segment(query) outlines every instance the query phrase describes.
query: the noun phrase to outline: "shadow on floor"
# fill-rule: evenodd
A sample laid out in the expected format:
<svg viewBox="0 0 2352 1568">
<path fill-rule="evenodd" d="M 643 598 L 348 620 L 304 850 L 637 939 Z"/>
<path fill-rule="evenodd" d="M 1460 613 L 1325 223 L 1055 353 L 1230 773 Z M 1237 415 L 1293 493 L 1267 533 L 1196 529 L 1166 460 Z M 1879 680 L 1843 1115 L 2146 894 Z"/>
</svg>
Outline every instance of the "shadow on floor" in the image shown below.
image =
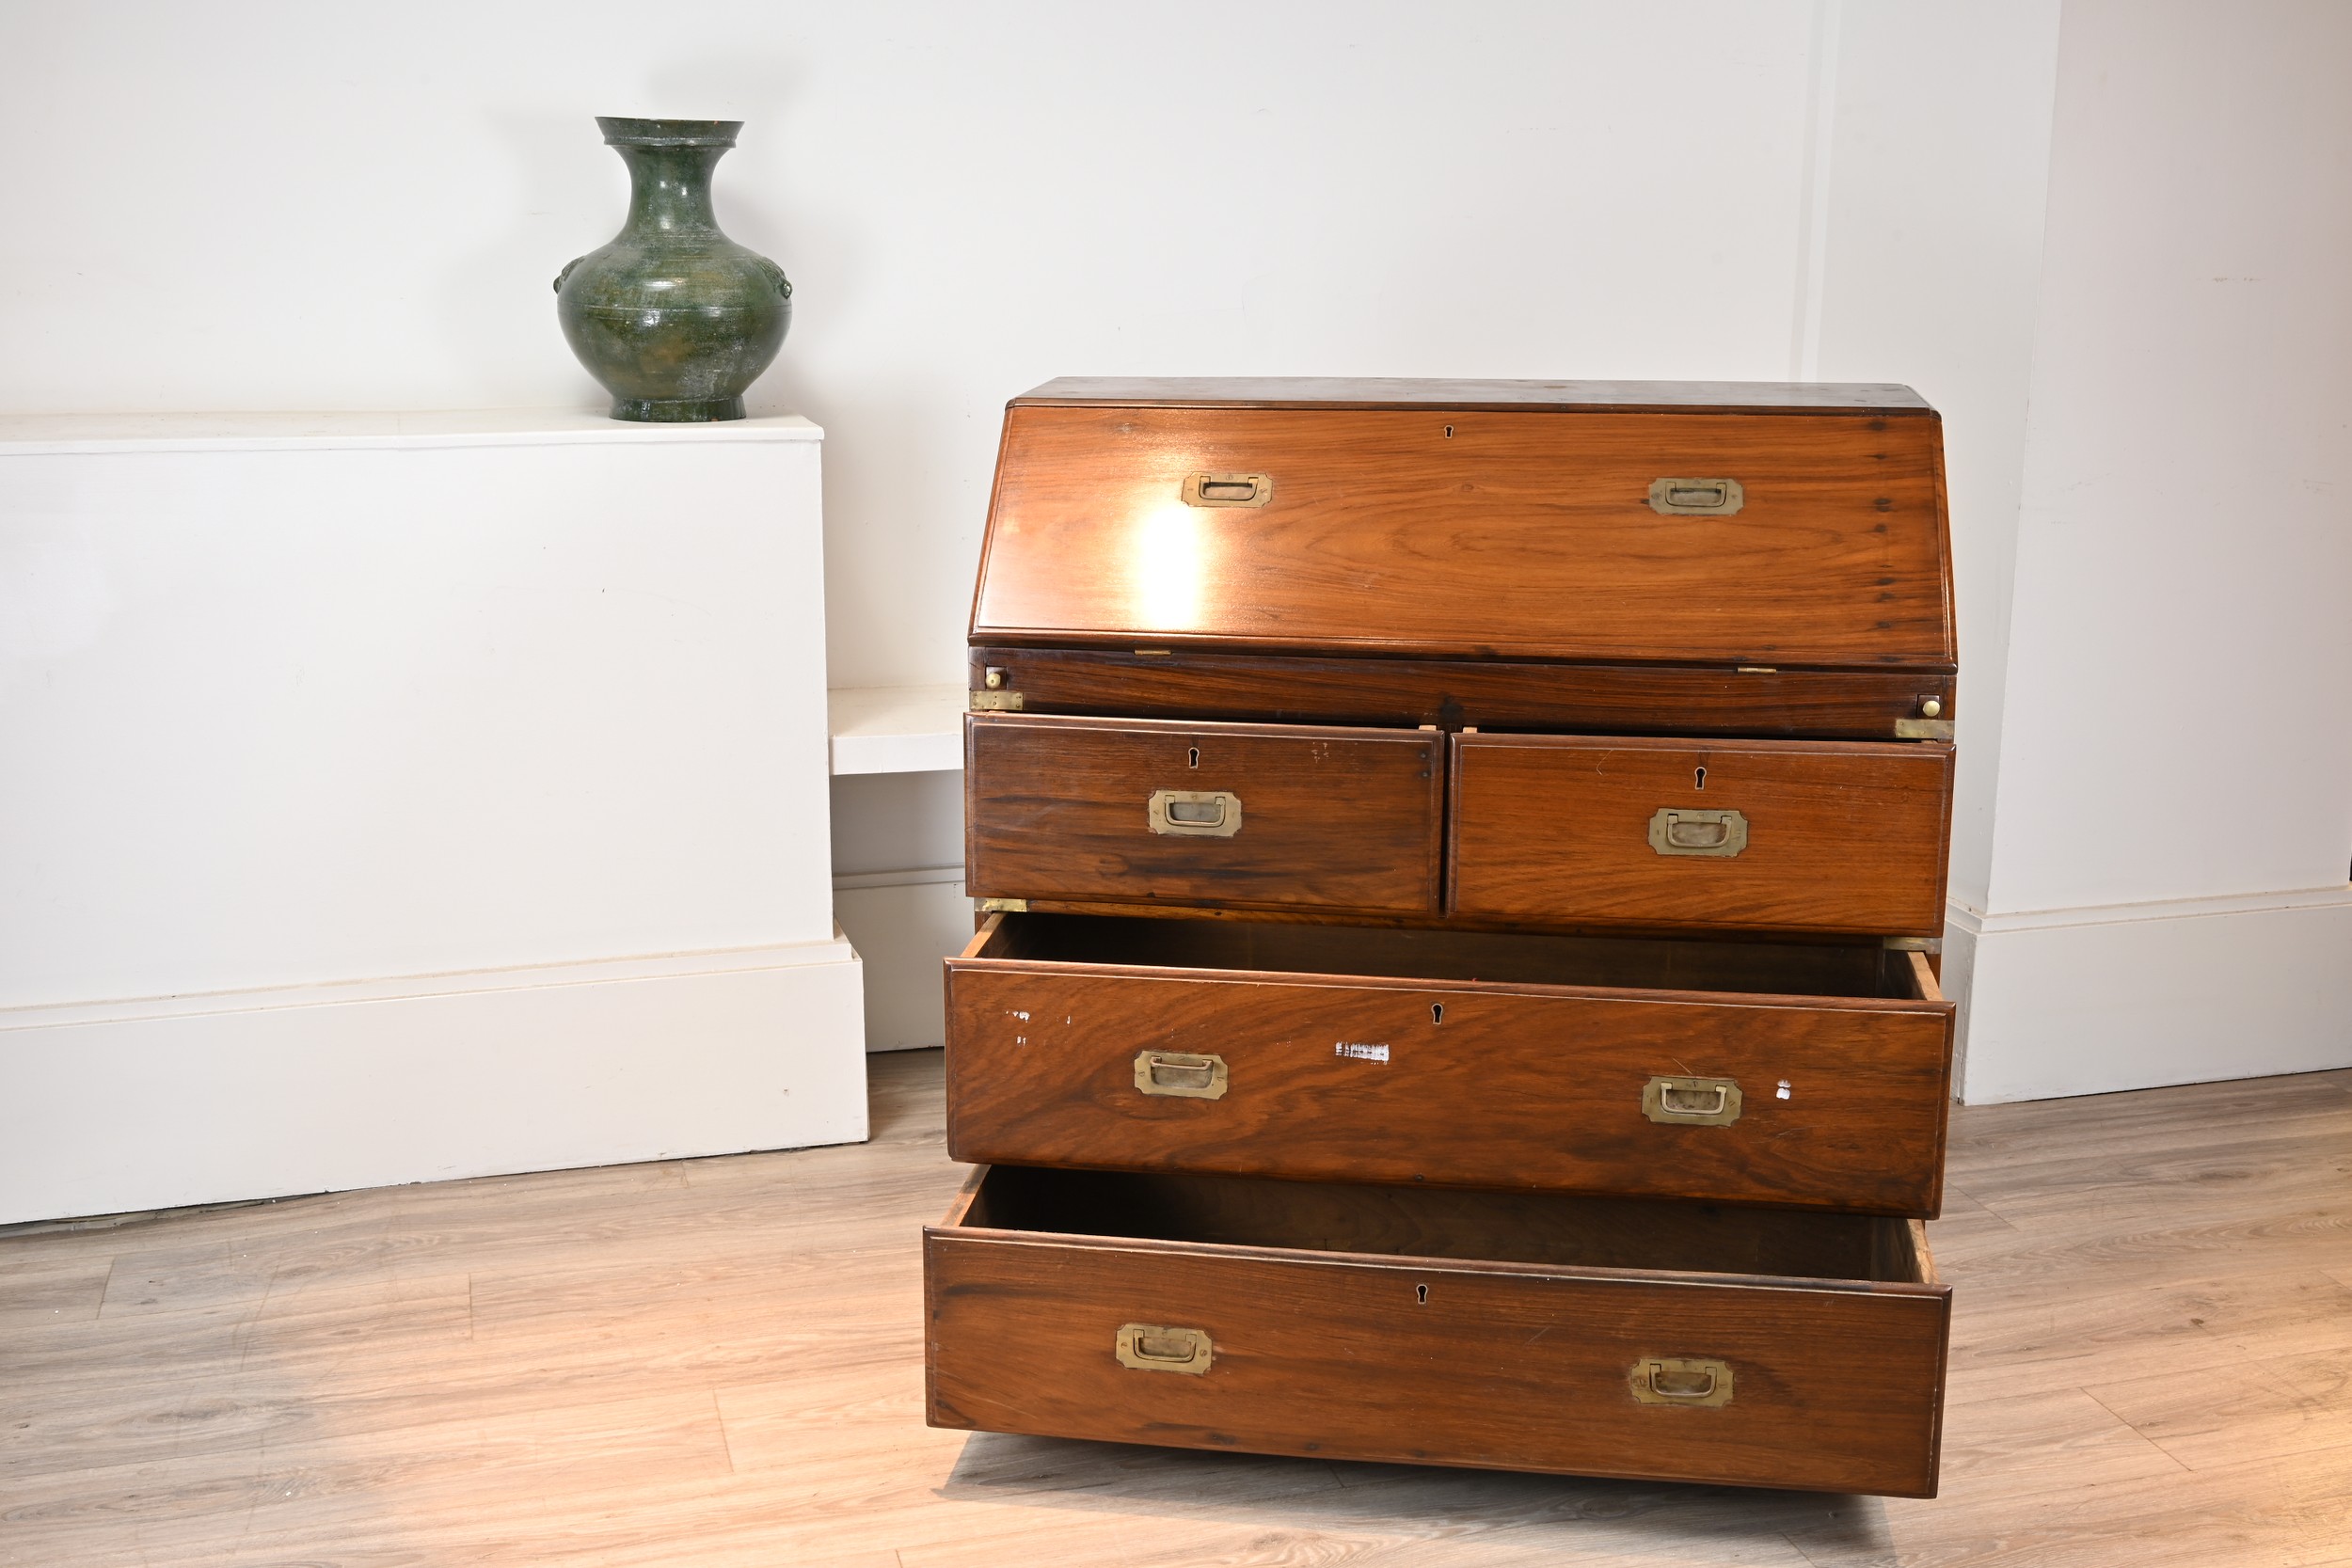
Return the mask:
<svg viewBox="0 0 2352 1568">
<path fill-rule="evenodd" d="M 1883 1500 L 1869 1497 L 1223 1453 L 980 1433 L 969 1436 L 940 1495 L 950 1500 L 1097 1511 L 1252 1528 L 1383 1538 L 1494 1538 L 1511 1531 L 1513 1545 L 1667 1561 L 1858 1564 L 1893 1560 Z"/>
</svg>

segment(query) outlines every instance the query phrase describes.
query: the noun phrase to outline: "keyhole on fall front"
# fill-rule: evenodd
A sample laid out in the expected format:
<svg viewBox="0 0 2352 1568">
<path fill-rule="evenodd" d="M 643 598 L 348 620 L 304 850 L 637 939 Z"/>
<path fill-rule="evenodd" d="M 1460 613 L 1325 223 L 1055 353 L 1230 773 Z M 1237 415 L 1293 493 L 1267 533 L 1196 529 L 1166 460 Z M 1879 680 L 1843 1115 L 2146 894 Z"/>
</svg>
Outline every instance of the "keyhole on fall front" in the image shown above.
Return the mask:
<svg viewBox="0 0 2352 1568">
<path fill-rule="evenodd" d="M 1188 749 L 1188 766 L 1195 768 L 1199 768 L 1200 752 L 1198 747 Z"/>
<path fill-rule="evenodd" d="M 1431 1008 L 1433 1024 L 1441 1024 L 1443 1021 L 1444 1007 L 1442 1004 L 1433 1004 Z"/>
<path fill-rule="evenodd" d="M 1429 1288 L 1425 1283 L 1416 1285 L 1417 1305 L 1426 1305 L 1429 1293 Z"/>
<path fill-rule="evenodd" d="M 1704 766 L 1694 768 L 1694 789 L 1703 790 L 1706 783 L 1707 769 Z"/>
</svg>

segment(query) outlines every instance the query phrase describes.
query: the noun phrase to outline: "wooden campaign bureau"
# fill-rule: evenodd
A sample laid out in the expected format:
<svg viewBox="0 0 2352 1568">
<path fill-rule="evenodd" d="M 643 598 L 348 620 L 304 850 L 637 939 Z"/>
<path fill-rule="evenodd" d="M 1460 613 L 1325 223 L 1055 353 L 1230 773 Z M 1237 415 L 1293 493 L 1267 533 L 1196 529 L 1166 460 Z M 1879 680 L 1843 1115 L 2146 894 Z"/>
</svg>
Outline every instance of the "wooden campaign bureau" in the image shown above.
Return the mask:
<svg viewBox="0 0 2352 1568">
<path fill-rule="evenodd" d="M 968 888 L 987 912 L 969 948 L 947 963 L 948 1150 L 982 1167 L 926 1243 L 929 1417 L 935 1425 L 1264 1452 L 1920 1496 L 1934 1493 L 1949 1305 L 1918 1223 L 1939 1212 L 1953 1017 L 1927 956 L 1943 925 L 1956 667 L 1939 418 L 1903 387 L 1476 382 L 1059 380 L 1009 404 L 972 619 L 966 756 Z"/>
</svg>

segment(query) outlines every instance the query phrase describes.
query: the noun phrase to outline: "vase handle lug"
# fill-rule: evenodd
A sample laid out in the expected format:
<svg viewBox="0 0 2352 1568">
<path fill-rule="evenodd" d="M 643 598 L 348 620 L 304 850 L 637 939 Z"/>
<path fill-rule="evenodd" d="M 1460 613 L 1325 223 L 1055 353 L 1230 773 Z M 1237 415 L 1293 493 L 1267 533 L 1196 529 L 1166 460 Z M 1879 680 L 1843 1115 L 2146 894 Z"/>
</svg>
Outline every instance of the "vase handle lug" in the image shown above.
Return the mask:
<svg viewBox="0 0 2352 1568">
<path fill-rule="evenodd" d="M 559 293 L 565 280 L 585 257 L 580 257 L 566 263 L 555 277 L 552 286 L 553 291 Z"/>
<path fill-rule="evenodd" d="M 760 256 L 757 261 L 762 269 L 769 275 L 775 284 L 781 298 L 788 300 L 792 295 L 792 286 L 779 265 L 771 260 Z"/>
</svg>

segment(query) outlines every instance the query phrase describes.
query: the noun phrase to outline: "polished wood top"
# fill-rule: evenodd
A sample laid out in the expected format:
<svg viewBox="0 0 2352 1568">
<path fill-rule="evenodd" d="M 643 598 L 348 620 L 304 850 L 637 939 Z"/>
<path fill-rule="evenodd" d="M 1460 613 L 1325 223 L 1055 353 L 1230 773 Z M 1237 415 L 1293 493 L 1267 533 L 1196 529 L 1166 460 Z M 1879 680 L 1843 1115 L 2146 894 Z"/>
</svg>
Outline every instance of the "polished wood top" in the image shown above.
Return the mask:
<svg viewBox="0 0 2352 1568">
<path fill-rule="evenodd" d="M 1280 651 L 1937 671 L 1955 668 L 1939 420 L 1877 411 L 1628 412 L 1597 406 L 1497 411 L 1461 405 L 1167 404 L 1019 402 L 1009 410 L 971 627 L 975 642 Z M 1660 512 L 1652 487 L 1666 481 L 1737 481 L 1745 500 L 1721 515 Z M 1260 476 L 1263 504 L 1213 504 L 1194 493 L 1204 476 Z"/>
<path fill-rule="evenodd" d="M 1934 417 L 1934 410 L 1914 389 L 1898 384 L 1434 379 L 1302 377 L 1061 377 L 1011 399 L 1011 407 L 1101 404 L 1135 406 L 1253 408 L 1452 408 L 1463 410 L 1617 410 L 1841 412 L 1867 410 L 1888 414 Z"/>
</svg>

